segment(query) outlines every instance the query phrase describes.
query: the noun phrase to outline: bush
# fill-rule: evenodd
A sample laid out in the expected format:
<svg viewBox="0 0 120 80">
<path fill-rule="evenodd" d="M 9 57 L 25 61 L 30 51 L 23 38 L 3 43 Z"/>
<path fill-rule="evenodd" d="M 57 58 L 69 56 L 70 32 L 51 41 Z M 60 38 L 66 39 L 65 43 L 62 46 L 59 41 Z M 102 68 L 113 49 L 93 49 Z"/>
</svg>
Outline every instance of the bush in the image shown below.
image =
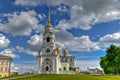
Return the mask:
<svg viewBox="0 0 120 80">
<path fill-rule="evenodd" d="M 69 70 L 76 70 L 76 68 L 75 68 L 71 66 L 70 65 Z"/>
<path fill-rule="evenodd" d="M 63 70 L 66 70 L 66 67 L 63 67 Z"/>
</svg>

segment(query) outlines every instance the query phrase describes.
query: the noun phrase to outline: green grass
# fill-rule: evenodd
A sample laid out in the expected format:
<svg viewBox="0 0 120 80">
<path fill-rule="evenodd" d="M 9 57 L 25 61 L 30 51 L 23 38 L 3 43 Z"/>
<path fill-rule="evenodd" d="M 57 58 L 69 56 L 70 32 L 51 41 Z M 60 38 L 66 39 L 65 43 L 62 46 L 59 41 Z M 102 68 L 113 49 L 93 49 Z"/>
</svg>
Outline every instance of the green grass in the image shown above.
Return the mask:
<svg viewBox="0 0 120 80">
<path fill-rule="evenodd" d="M 29 77 L 17 79 L 14 80 L 120 80 L 120 76 L 108 75 L 91 75 L 77 74 L 48 74 L 44 75 L 46 74 L 40 74 L 42 75 L 37 75 Z"/>
</svg>

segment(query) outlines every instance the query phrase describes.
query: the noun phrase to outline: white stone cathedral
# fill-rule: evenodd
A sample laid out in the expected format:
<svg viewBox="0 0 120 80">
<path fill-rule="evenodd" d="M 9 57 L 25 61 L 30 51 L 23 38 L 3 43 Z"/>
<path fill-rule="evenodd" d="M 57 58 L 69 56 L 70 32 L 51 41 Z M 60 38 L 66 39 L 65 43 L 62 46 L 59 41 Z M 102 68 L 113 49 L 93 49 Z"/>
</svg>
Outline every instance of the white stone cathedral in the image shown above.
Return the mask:
<svg viewBox="0 0 120 80">
<path fill-rule="evenodd" d="M 62 49 L 60 47 L 56 47 L 55 42 L 55 31 L 52 25 L 51 26 L 50 17 L 50 10 L 49 8 L 48 15 L 48 23 L 46 27 L 45 26 L 45 30 L 43 34 L 43 41 L 41 50 L 39 52 L 38 57 L 37 55 L 38 59 L 38 72 L 42 74 L 59 74 L 60 72 L 60 75 L 62 71 L 69 71 L 70 68 L 75 68 L 75 57 L 69 54 L 68 50 L 64 50 L 62 54 Z"/>
</svg>

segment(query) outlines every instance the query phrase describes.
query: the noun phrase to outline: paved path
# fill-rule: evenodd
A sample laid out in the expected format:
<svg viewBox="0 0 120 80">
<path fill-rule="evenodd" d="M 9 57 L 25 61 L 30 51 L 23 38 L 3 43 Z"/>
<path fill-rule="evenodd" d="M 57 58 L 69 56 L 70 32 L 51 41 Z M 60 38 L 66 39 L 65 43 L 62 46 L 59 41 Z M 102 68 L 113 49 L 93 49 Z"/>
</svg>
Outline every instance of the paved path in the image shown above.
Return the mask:
<svg viewBox="0 0 120 80">
<path fill-rule="evenodd" d="M 1 80 L 12 80 L 21 78 L 33 76 L 35 75 L 24 75 L 26 76 L 21 76 L 9 78 L 4 79 L 0 79 Z"/>
</svg>

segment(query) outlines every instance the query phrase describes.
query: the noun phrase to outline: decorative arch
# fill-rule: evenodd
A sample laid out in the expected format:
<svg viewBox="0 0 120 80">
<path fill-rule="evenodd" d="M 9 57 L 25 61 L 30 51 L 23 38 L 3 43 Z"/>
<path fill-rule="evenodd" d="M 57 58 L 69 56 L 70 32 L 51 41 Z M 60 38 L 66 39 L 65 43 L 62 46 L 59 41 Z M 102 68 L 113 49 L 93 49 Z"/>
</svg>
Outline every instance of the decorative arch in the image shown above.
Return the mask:
<svg viewBox="0 0 120 80">
<path fill-rule="evenodd" d="M 47 60 L 51 60 L 48 58 L 46 58 L 45 61 Z"/>
<path fill-rule="evenodd" d="M 43 63 L 42 69 L 43 73 L 50 73 L 53 69 L 52 63 L 53 64 L 51 60 L 48 58 L 47 58 L 43 61 L 42 65 Z"/>
</svg>

